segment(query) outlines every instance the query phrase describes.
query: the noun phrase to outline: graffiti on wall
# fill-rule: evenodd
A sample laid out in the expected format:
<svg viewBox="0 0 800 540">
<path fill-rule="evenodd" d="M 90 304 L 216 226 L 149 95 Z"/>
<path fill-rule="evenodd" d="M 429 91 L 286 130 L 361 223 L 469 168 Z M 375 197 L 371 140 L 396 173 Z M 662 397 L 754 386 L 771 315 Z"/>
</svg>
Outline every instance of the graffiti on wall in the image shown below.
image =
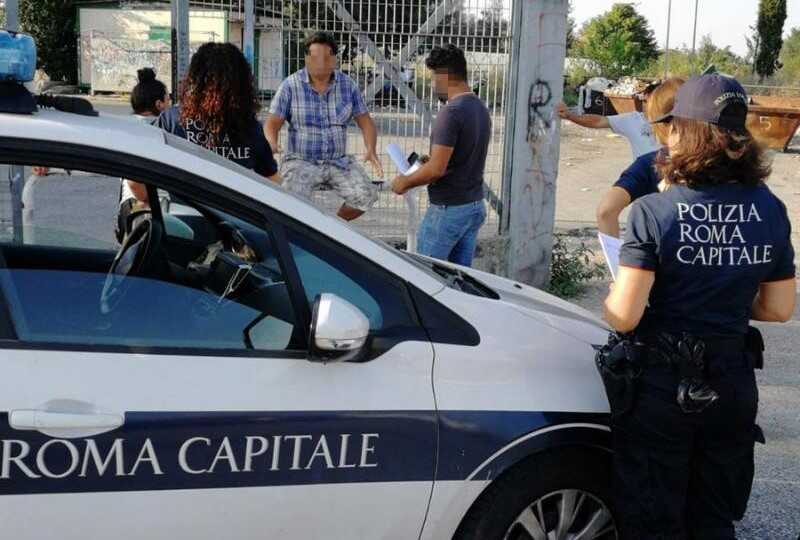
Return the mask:
<svg viewBox="0 0 800 540">
<path fill-rule="evenodd" d="M 147 66 L 154 69 L 159 79 L 167 85 L 168 89 L 171 85 L 171 69 L 170 46 L 167 42 L 160 40 L 115 39 L 100 35 L 92 35 L 90 41 L 91 75 L 91 86 L 93 92 L 129 92 L 137 82 L 137 70 Z"/>
</svg>

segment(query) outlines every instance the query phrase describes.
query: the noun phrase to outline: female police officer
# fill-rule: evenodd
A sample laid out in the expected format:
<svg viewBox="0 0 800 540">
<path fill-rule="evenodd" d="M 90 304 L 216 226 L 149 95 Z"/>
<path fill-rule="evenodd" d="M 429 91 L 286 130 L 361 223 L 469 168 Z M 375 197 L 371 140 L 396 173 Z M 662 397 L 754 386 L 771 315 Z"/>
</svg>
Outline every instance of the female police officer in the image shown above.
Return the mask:
<svg viewBox="0 0 800 540">
<path fill-rule="evenodd" d="M 786 208 L 763 183 L 770 171 L 762 152 L 745 127 L 747 97 L 737 81 L 715 74 L 692 79 L 678 91 L 673 111 L 660 121 L 670 122 L 669 154 L 660 156 L 656 166 L 668 185 L 666 192 L 649 195 L 634 202 L 621 255 L 619 276 L 605 304 L 605 318 L 618 332 L 635 332 L 634 349 L 645 352 L 630 360 L 639 371 L 634 405 L 612 420 L 615 498 L 624 539 L 735 539 L 733 521 L 743 517 L 753 480 L 753 449 L 760 432 L 756 425 L 757 391 L 753 368 L 760 349 L 753 331 L 748 332 L 748 320 L 785 321 L 791 317 L 795 301 L 794 257 Z"/>
</svg>

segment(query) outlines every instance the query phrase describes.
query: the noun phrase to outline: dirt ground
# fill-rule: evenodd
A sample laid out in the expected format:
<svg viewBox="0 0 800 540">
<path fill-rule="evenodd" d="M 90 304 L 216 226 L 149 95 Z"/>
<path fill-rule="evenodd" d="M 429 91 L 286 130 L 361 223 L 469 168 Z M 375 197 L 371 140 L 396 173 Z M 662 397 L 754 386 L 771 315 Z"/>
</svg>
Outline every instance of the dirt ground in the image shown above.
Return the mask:
<svg viewBox="0 0 800 540">
<path fill-rule="evenodd" d="M 633 161 L 627 140 L 612 133 L 608 129 L 595 130 L 584 128 L 568 122 L 562 122 L 560 163 L 557 184 L 556 226 L 560 230 L 597 226 L 594 219 L 596 206 L 603 194 L 616 180 L 621 172 Z M 793 222 L 795 245 L 800 237 L 800 137 L 797 137 L 786 153 L 770 151 L 773 173 L 769 181 L 770 187 L 786 204 Z M 622 217 L 623 224 L 628 215 L 626 211 Z"/>
</svg>

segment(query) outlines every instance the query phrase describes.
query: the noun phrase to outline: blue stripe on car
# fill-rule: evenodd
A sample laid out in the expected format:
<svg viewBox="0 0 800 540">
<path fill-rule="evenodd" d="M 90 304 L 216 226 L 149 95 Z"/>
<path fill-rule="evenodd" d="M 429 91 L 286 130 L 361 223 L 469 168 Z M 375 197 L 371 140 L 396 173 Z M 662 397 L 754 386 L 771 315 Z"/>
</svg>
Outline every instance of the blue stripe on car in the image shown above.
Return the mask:
<svg viewBox="0 0 800 540">
<path fill-rule="evenodd" d="M 583 429 L 555 430 L 542 437 L 524 437 L 544 428 L 575 423 L 606 423 L 603 414 L 473 411 L 439 411 L 419 411 L 304 411 L 300 412 L 129 412 L 121 428 L 100 435 L 70 439 L 55 438 L 33 431 L 14 430 L 9 425 L 8 414 L 0 414 L 0 494 L 19 494 L 197 489 L 369 482 L 412 482 L 440 480 L 492 479 L 523 457 L 543 447 L 555 447 L 565 442 L 605 445 L 597 430 Z M 439 464 L 437 473 L 437 438 Z"/>
</svg>

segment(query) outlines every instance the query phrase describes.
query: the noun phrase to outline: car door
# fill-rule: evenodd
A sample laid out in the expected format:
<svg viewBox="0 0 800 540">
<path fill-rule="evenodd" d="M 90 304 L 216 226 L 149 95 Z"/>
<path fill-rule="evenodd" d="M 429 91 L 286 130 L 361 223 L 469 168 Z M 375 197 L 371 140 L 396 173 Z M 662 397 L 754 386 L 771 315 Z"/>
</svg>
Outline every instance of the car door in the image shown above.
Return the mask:
<svg viewBox="0 0 800 540">
<path fill-rule="evenodd" d="M 183 228 L 179 238 L 171 238 L 169 225 L 161 248 L 169 270 L 124 278 L 125 292 L 111 310 L 101 308 L 108 263 L 115 255 L 112 248 L 59 242 L 59 238 L 81 238 L 81 219 L 55 221 L 44 240 L 4 239 L 0 244 L 0 283 L 3 310 L 0 317 L 0 361 L 3 376 L 0 398 L 0 522 L 13 538 L 232 538 L 416 538 L 420 532 L 433 485 L 437 425 L 431 383 L 433 350 L 417 323 L 405 284 L 348 249 L 292 221 L 278 225 L 241 219 L 232 204 L 224 226 L 213 222 L 206 228 L 220 231 L 219 244 L 194 246 L 202 255 L 189 263 L 204 264 L 218 247 L 235 261 L 228 234 L 236 229 L 252 249 L 249 272 L 260 284 L 246 298 L 220 295 L 213 262 L 202 285 L 184 273 L 192 238 Z M 369 351 L 356 362 L 324 363 L 309 361 L 307 317 L 318 294 L 333 293 L 359 309 L 370 322 Z M 86 201 L 65 191 L 60 203 L 65 215 L 80 216 Z M 171 246 L 181 244 L 180 257 L 170 259 Z M 119 178 L 104 177 L 116 189 Z M 203 203 L 184 195 L 182 203 Z"/>
</svg>

